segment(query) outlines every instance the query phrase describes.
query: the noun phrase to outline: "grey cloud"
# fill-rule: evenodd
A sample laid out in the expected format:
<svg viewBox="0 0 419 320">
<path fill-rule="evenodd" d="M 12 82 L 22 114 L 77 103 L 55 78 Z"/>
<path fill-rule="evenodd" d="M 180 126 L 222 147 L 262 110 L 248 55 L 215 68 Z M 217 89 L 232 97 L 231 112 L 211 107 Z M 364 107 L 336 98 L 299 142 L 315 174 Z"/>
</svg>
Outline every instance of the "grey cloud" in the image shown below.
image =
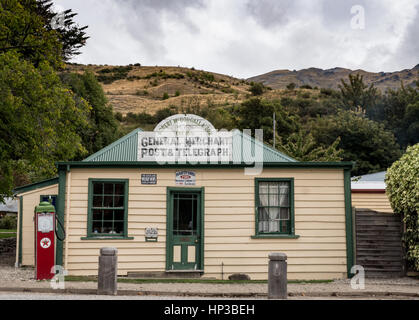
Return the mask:
<svg viewBox="0 0 419 320">
<path fill-rule="evenodd" d="M 158 39 L 163 35 L 162 26 L 162 22 L 163 14 L 169 14 L 171 19 L 176 20 L 176 23 L 185 25 L 189 32 L 198 32 L 199 30 L 188 18 L 185 12 L 187 8 L 202 8 L 204 5 L 202 0 L 197 1 L 187 0 L 172 1 L 158 0 L 117 0 L 116 2 L 121 5 L 121 12 L 124 17 L 124 21 L 127 31 L 132 37 L 140 42 L 143 48 L 147 51 L 149 55 L 158 57 L 164 55 L 168 48 L 164 48 Z"/>
<path fill-rule="evenodd" d="M 279 25 L 287 24 L 293 17 L 294 14 L 297 14 L 296 10 L 298 1 L 294 0 L 270 1 L 272 0 L 249 0 L 246 6 L 247 12 L 262 26 L 267 28 Z"/>
<path fill-rule="evenodd" d="M 390 66 L 394 68 L 411 68 L 418 64 L 419 64 L 419 4 L 415 6 L 416 11 L 416 15 L 413 21 L 409 25 L 407 29 L 404 37 L 401 44 L 397 50 L 395 55 L 391 58 Z"/>
<path fill-rule="evenodd" d="M 365 10 L 365 24 L 367 29 L 380 29 L 382 26 L 380 18 L 390 9 L 383 2 L 372 0 L 323 0 L 321 3 L 321 10 L 323 23 L 327 27 L 335 27 L 340 26 L 346 28 L 350 28 L 350 22 L 353 16 L 351 12 L 351 8 L 356 5 L 362 6 Z"/>
</svg>

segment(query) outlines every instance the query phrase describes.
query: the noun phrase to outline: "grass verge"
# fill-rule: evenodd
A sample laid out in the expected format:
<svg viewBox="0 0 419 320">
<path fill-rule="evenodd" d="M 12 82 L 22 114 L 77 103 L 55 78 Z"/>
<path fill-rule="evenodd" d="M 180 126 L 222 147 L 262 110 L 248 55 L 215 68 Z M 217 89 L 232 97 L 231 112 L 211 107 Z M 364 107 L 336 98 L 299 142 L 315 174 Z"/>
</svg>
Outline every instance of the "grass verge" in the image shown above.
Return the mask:
<svg viewBox="0 0 419 320">
<path fill-rule="evenodd" d="M 154 278 L 147 279 L 141 278 L 143 279 L 131 278 L 119 277 L 118 280 L 119 283 L 192 283 L 225 284 L 267 284 L 267 280 L 228 280 L 206 279 L 152 279 Z M 66 276 L 65 281 L 93 282 L 97 282 L 97 278 L 92 276 Z M 325 283 L 330 283 L 334 280 L 289 280 L 288 283 L 293 284 Z"/>
<path fill-rule="evenodd" d="M 14 229 L 0 229 L 0 239 L 5 238 L 15 238 L 16 236 L 16 230 Z"/>
</svg>

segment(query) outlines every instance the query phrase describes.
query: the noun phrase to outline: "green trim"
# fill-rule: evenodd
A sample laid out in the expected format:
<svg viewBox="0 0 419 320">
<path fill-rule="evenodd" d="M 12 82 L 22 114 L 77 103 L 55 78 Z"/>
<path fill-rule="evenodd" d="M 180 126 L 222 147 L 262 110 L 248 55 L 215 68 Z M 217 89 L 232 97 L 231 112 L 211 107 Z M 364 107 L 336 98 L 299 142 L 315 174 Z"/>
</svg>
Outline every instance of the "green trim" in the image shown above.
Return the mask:
<svg viewBox="0 0 419 320">
<path fill-rule="evenodd" d="M 163 168 L 171 167 L 176 168 L 228 168 L 238 168 L 251 167 L 253 164 L 239 163 L 232 163 L 232 162 L 224 164 L 218 163 L 210 164 L 212 163 L 205 164 L 173 163 L 159 164 L 158 162 L 118 161 L 94 161 L 90 162 L 86 161 L 79 161 L 75 162 L 57 162 L 56 164 L 58 168 L 66 167 L 81 168 L 85 167 L 92 168 Z M 353 166 L 353 162 L 263 162 L 263 167 L 284 168 L 340 168 L 351 169 Z"/>
<path fill-rule="evenodd" d="M 64 227 L 64 213 L 65 209 L 66 187 L 66 167 L 63 171 L 63 169 L 59 170 L 58 185 L 58 194 L 56 206 L 56 217 L 61 223 Z M 56 255 L 55 260 L 55 264 L 63 266 L 63 242 L 57 238 Z M 65 235 L 61 234 L 61 238 Z"/>
<path fill-rule="evenodd" d="M 53 178 L 34 183 L 19 187 L 15 188 L 13 191 L 14 194 L 19 194 L 27 192 L 41 188 L 49 186 L 56 184 L 58 184 L 60 178 L 56 177 L 54 178 Z"/>
<path fill-rule="evenodd" d="M 84 240 L 133 240 L 134 238 L 135 237 L 123 236 L 119 237 L 115 236 L 92 236 L 88 237 L 82 237 L 79 239 Z"/>
<path fill-rule="evenodd" d="M 88 197 L 87 228 L 86 237 L 80 238 L 83 240 L 98 239 L 102 240 L 109 239 L 129 239 L 132 237 L 128 237 L 128 206 L 129 184 L 129 179 L 95 178 L 88 178 Z M 120 183 L 124 183 L 124 228 L 123 235 L 120 236 L 116 235 L 96 234 L 92 232 L 92 221 L 93 193 L 93 182 L 109 182 L 114 183 L 118 182 Z"/>
<path fill-rule="evenodd" d="M 301 236 L 297 235 L 281 234 L 258 234 L 260 235 L 251 236 L 251 239 L 276 239 L 274 238 L 283 239 L 297 239 Z"/>
<path fill-rule="evenodd" d="M 255 215 L 255 235 L 250 238 L 298 238 L 299 236 L 295 234 L 295 216 L 294 212 L 295 208 L 294 201 L 294 178 L 290 177 L 291 178 L 254 178 L 254 187 Z M 282 232 L 268 233 L 260 233 L 258 228 L 259 216 L 258 212 L 259 204 L 259 182 L 290 182 L 290 232 L 286 233 Z"/>
<path fill-rule="evenodd" d="M 171 194 L 174 192 L 200 192 L 200 228 L 199 232 L 200 236 L 200 255 L 197 269 L 204 270 L 204 223 L 205 195 L 205 187 L 190 188 L 192 187 L 167 187 L 166 190 L 166 271 L 170 270 L 170 263 L 173 259 L 171 247 L 171 239 L 170 234 L 173 229 L 173 219 L 171 219 L 171 215 L 173 211 L 171 199 Z"/>
<path fill-rule="evenodd" d="M 18 241 L 19 245 L 18 254 L 18 266 L 21 266 L 22 262 L 22 240 L 23 218 L 23 198 L 21 195 L 19 198 L 19 237 Z"/>
<path fill-rule="evenodd" d="M 347 274 L 348 278 L 352 278 L 353 274 L 351 274 L 351 269 L 354 263 L 353 244 L 353 233 L 352 216 L 351 193 L 351 178 L 349 169 L 344 169 L 344 183 L 345 205 L 345 216 L 346 238 L 347 264 Z"/>
</svg>

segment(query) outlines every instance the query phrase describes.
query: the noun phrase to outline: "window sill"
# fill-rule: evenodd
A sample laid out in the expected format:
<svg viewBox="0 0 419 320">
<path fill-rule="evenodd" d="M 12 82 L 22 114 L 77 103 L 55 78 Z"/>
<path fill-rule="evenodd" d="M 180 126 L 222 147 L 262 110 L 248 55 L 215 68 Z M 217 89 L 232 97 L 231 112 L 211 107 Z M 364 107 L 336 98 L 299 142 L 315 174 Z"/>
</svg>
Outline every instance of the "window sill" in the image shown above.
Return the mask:
<svg viewBox="0 0 419 320">
<path fill-rule="evenodd" d="M 271 234 L 268 234 L 264 235 L 259 235 L 251 236 L 251 239 L 287 239 L 296 239 L 300 237 L 299 235 L 295 235 L 277 234 L 278 235 Z"/>
<path fill-rule="evenodd" d="M 133 240 L 134 238 L 135 237 L 121 236 L 89 236 L 87 237 L 81 237 L 81 240 Z"/>
</svg>

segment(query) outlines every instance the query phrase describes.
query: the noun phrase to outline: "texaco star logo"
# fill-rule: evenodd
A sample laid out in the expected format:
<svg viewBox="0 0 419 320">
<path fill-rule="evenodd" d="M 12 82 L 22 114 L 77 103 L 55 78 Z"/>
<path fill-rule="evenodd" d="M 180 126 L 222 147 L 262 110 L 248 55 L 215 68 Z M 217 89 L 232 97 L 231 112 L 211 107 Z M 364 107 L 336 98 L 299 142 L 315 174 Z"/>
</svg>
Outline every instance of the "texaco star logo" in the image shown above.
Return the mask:
<svg viewBox="0 0 419 320">
<path fill-rule="evenodd" d="M 49 248 L 51 244 L 51 240 L 48 238 L 43 238 L 40 242 L 41 247 L 45 249 Z"/>
</svg>

